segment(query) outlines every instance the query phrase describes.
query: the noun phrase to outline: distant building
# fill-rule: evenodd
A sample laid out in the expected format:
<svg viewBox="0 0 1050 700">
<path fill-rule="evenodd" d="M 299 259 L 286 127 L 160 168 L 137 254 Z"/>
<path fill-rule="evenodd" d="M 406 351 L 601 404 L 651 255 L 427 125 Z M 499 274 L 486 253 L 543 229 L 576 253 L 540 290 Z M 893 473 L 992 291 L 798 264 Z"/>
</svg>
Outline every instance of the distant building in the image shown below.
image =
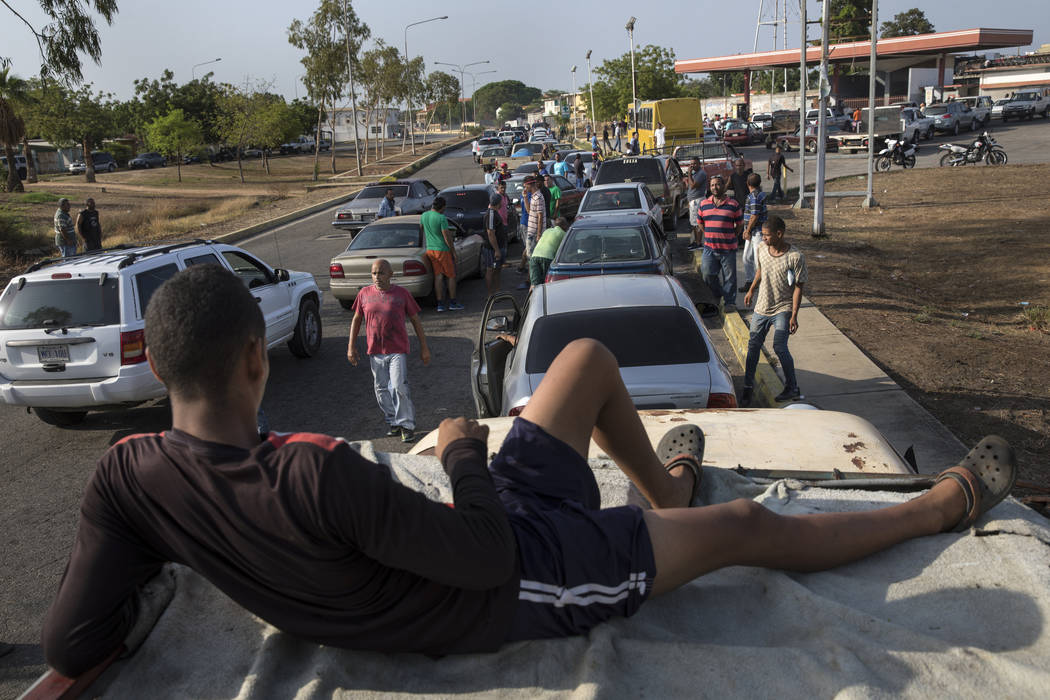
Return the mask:
<svg viewBox="0 0 1050 700">
<path fill-rule="evenodd" d="M 392 108 L 380 109 L 370 111 L 359 108 L 354 119 L 354 111 L 349 108 L 338 108 L 333 110 L 334 118 L 334 141 L 339 142 L 353 141 L 356 126 L 357 138 L 363 139 L 367 136 L 373 138 L 380 136 L 384 138 L 397 138 L 401 136 L 401 113 L 399 109 Z"/>
</svg>

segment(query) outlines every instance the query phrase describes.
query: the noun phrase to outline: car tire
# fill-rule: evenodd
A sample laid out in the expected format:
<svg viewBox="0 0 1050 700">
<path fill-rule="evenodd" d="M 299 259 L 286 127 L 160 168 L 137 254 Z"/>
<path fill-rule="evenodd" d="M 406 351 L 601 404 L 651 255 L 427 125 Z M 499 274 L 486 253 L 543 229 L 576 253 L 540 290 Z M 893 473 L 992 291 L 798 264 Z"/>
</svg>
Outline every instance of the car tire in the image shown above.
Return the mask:
<svg viewBox="0 0 1050 700">
<path fill-rule="evenodd" d="M 818 152 L 818 144 L 815 140 L 806 144 L 806 149 L 808 153 L 815 154 Z"/>
<path fill-rule="evenodd" d="M 953 136 L 958 136 L 960 132 L 959 124 L 958 120 L 956 120 L 954 126 Z"/>
<path fill-rule="evenodd" d="M 115 171 L 116 169 L 116 165 L 111 163 L 108 168 L 107 170 L 111 173 Z"/>
<path fill-rule="evenodd" d="M 67 427 L 81 424 L 87 415 L 87 411 L 57 411 L 41 408 L 32 408 L 33 411 L 41 421 L 50 425 L 61 427 Z"/>
<path fill-rule="evenodd" d="M 302 358 L 308 358 L 316 355 L 321 346 L 322 336 L 322 323 L 317 307 L 317 303 L 311 297 L 301 301 L 299 315 L 292 340 L 288 340 L 288 346 L 293 355 Z"/>
</svg>

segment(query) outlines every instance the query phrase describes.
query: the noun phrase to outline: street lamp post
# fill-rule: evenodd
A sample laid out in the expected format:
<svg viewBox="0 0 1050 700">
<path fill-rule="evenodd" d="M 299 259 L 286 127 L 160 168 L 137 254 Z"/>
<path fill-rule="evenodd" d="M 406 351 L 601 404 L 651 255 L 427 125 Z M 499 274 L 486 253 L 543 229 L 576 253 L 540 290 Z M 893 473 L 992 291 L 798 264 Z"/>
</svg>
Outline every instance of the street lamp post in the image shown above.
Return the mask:
<svg viewBox="0 0 1050 700">
<path fill-rule="evenodd" d="M 596 132 L 596 123 L 594 113 L 593 82 L 591 75 L 591 57 L 592 51 L 588 50 L 586 54 L 586 58 L 588 66 L 589 104 L 590 102 L 590 119 L 592 132 Z"/>
<path fill-rule="evenodd" d="M 476 73 L 469 73 L 472 77 L 472 98 L 473 120 L 477 124 L 476 105 L 476 100 L 473 98 L 476 91 L 476 79 L 478 75 L 480 75 L 499 72 L 494 69 L 493 70 L 483 71 Z"/>
<path fill-rule="evenodd" d="M 571 69 L 573 90 L 570 100 L 570 104 L 572 105 L 572 115 L 573 135 L 574 141 L 577 140 L 577 121 L 576 106 L 575 102 L 577 98 L 576 95 L 576 85 L 575 74 L 578 67 L 574 64 Z"/>
<path fill-rule="evenodd" d="M 211 60 L 196 64 L 192 67 L 191 72 L 191 80 L 195 80 L 195 69 L 198 67 L 221 61 L 221 57 L 217 58 Z"/>
<path fill-rule="evenodd" d="M 629 36 L 629 44 L 631 59 L 632 97 L 632 121 L 633 123 L 632 132 L 637 130 L 637 105 L 634 49 L 633 34 L 636 18 L 632 15 L 625 26 Z"/>
<path fill-rule="evenodd" d="M 437 61 L 434 62 L 435 65 L 443 65 L 455 68 L 460 74 L 461 100 L 461 131 L 465 131 L 465 105 L 463 101 L 464 95 L 464 77 L 465 69 L 474 65 L 489 64 L 490 60 L 483 60 L 463 65 L 460 65 Z"/>
<path fill-rule="evenodd" d="M 416 154 L 414 136 L 414 121 L 412 113 L 412 109 L 411 94 L 409 93 L 406 98 L 408 111 L 409 123 L 408 127 L 411 141 L 411 150 L 412 154 Z M 404 29 L 404 44 L 406 67 L 409 60 L 407 41 L 407 32 L 410 27 L 429 22 L 440 20 L 444 20 L 448 18 L 447 16 L 441 16 L 415 22 L 406 25 Z"/>
</svg>

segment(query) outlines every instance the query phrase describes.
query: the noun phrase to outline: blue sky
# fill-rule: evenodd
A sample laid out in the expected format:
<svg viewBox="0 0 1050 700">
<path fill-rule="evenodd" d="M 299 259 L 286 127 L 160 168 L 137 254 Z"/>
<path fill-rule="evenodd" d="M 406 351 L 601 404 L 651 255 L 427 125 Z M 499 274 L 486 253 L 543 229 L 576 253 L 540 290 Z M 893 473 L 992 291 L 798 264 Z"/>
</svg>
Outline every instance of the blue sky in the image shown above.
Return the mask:
<svg viewBox="0 0 1050 700">
<path fill-rule="evenodd" d="M 462 64 L 488 59 L 491 63 L 469 69 L 476 71 L 495 69 L 496 73 L 476 76 L 478 87 L 492 80 L 517 79 L 541 89 L 571 89 L 571 67 L 578 64 L 577 85 L 587 83 L 586 50 L 593 49 L 592 66 L 629 50 L 624 24 L 631 15 L 636 15 L 635 44 L 658 44 L 673 49 L 678 59 L 751 52 L 760 1 L 707 2 L 600 0 L 596 2 L 525 2 L 458 0 L 443 3 L 430 0 L 358 0 L 352 4 L 375 36 L 402 48 L 406 23 L 447 13 L 449 19 L 409 29 L 409 54 L 425 56 L 428 70 L 435 70 L 434 61 Z M 300 53 L 287 42 L 286 29 L 294 18 L 308 19 L 317 0 L 288 0 L 279 3 L 242 0 L 122 0 L 113 26 L 101 28 L 102 64 L 85 63 L 85 80 L 124 99 L 132 96 L 134 78 L 157 78 L 166 67 L 174 71 L 178 83 L 190 80 L 192 65 L 221 56 L 223 61 L 196 69 L 199 75 L 211 69 L 216 81 L 242 83 L 246 79 L 273 81 L 273 89 L 291 98 L 303 92 L 296 78 L 301 75 Z M 880 0 L 880 21 L 908 8 L 921 5 L 937 31 L 987 27 L 1035 30 L 1034 47 L 1050 42 L 1050 13 L 1033 11 L 1044 0 L 922 0 Z M 0 24 L 4 29 L 0 55 L 11 56 L 16 75 L 33 75 L 40 69 L 36 45 L 29 33 L 7 9 L 0 5 Z M 798 1 L 789 10 L 789 47 L 799 46 Z M 37 0 L 16 0 L 13 4 L 34 21 L 43 21 Z M 762 28 L 759 49 L 772 48 L 772 29 Z M 820 2 L 809 1 L 810 19 L 819 15 Z M 550 17 L 549 23 L 536 19 L 542 11 Z M 474 82 L 466 76 L 468 95 Z"/>
</svg>

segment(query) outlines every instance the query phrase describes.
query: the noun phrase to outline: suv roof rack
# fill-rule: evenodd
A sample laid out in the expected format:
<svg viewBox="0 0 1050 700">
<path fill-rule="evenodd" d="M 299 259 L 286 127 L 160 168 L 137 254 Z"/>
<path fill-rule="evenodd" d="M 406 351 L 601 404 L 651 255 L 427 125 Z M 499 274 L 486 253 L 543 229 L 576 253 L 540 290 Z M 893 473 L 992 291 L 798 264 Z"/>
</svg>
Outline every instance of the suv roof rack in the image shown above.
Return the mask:
<svg viewBox="0 0 1050 700">
<path fill-rule="evenodd" d="M 95 256 L 105 253 L 117 253 L 127 250 L 134 250 L 138 251 L 129 254 L 118 263 L 117 270 L 123 269 L 138 260 L 148 256 L 167 253 L 180 248 L 204 244 L 212 244 L 216 242 L 209 239 L 193 239 L 193 240 L 174 243 L 145 246 L 122 244 L 69 257 L 46 258 L 31 265 L 23 274 L 31 273 L 51 265 L 67 262 L 82 262 L 88 259 L 88 256 Z"/>
</svg>

